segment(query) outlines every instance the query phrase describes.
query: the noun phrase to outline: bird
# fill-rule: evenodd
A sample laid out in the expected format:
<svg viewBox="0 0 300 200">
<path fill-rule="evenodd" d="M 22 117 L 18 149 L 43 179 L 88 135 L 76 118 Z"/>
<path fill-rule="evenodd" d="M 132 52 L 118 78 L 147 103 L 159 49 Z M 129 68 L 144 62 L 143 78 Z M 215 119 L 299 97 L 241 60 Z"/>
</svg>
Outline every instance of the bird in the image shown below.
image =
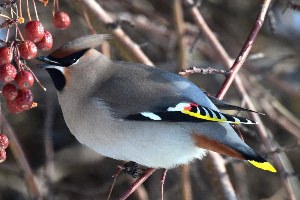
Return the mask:
<svg viewBox="0 0 300 200">
<path fill-rule="evenodd" d="M 70 131 L 79 142 L 100 154 L 117 160 L 132 161 L 150 168 L 159 168 L 170 169 L 191 162 L 196 159 L 203 159 L 209 150 L 248 162 L 259 169 L 276 172 L 275 167 L 244 142 L 230 124 L 257 124 L 253 120 L 223 113 L 217 108 L 217 104 L 226 107 L 245 109 L 221 102 L 213 98 L 209 98 L 202 90 L 188 79 L 173 73 L 154 67 L 142 64 L 119 61 L 112 61 L 97 50 L 98 46 L 110 37 L 104 34 L 93 34 L 79 37 L 65 44 L 47 56 L 41 56 L 37 58 L 44 63 L 39 65 L 47 70 L 57 91 L 58 100 L 66 123 Z"/>
</svg>

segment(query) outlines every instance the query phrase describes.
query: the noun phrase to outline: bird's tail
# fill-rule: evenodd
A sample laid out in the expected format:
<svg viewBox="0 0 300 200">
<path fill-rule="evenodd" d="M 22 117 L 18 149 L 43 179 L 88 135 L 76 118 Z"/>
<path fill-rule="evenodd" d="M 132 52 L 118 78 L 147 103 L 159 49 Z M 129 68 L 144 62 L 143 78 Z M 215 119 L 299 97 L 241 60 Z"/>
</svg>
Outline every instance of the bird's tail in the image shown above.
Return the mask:
<svg viewBox="0 0 300 200">
<path fill-rule="evenodd" d="M 249 150 L 246 152 L 241 152 L 244 158 L 252 165 L 260 169 L 272 172 L 274 173 L 277 172 L 277 171 L 274 166 L 257 153 L 252 149 L 249 146 Z"/>
<path fill-rule="evenodd" d="M 248 161 L 251 164 L 256 167 L 260 169 L 265 170 L 272 172 L 276 172 L 276 169 L 272 165 L 245 143 L 242 140 L 233 142 L 232 140 L 226 140 L 222 137 L 223 141 L 221 142 L 200 134 L 193 134 L 193 139 L 198 147 L 210 150 L 225 155 Z"/>
<path fill-rule="evenodd" d="M 271 166 L 273 165 L 271 164 L 267 161 L 266 160 L 262 161 L 248 160 L 248 162 L 254 166 L 263 170 L 269 171 L 274 173 L 278 171 L 274 168 L 276 167 Z"/>
</svg>

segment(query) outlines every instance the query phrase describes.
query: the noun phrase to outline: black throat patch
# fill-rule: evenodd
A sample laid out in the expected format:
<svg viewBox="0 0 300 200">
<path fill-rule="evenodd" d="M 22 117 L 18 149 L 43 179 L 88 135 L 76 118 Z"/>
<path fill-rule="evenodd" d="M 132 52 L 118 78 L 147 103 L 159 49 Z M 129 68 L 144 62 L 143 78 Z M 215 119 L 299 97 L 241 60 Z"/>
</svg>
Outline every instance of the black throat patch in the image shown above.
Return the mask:
<svg viewBox="0 0 300 200">
<path fill-rule="evenodd" d="M 48 68 L 46 69 L 50 75 L 51 78 L 53 82 L 55 87 L 58 91 L 62 91 L 66 84 L 66 79 L 64 75 L 60 70 L 53 68 Z"/>
</svg>

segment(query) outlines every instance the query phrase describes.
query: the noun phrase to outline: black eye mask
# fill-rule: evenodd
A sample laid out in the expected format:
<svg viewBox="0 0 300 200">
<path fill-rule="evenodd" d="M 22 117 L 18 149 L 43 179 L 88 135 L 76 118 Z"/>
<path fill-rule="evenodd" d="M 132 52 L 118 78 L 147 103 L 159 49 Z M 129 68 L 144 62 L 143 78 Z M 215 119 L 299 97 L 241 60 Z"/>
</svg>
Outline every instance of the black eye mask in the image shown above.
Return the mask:
<svg viewBox="0 0 300 200">
<path fill-rule="evenodd" d="M 50 65 L 54 65 L 58 66 L 67 67 L 73 64 L 78 61 L 79 58 L 84 55 L 84 53 L 89 49 L 84 49 L 84 50 L 77 52 L 62 58 L 57 58 L 53 57 L 50 55 L 46 57 L 47 56 L 42 56 L 35 59 L 37 59 L 44 62 L 45 63 Z"/>
</svg>

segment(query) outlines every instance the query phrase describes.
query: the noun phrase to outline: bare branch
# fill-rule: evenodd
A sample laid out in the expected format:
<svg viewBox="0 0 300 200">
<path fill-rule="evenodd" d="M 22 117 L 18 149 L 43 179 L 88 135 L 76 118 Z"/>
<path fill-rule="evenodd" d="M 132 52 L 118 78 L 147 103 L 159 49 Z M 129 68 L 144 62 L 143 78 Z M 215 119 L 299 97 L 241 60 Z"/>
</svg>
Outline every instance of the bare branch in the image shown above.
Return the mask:
<svg viewBox="0 0 300 200">
<path fill-rule="evenodd" d="M 218 98 L 223 99 L 223 98 L 231 85 L 241 67 L 242 67 L 249 53 L 252 48 L 254 41 L 255 40 L 257 35 L 261 28 L 265 18 L 267 12 L 272 0 L 264 0 L 264 2 L 262 3 L 260 11 L 256 19 L 255 24 L 249 34 L 241 50 L 234 63 L 230 69 L 230 73 L 226 80 L 224 81 L 222 86 L 217 95 Z"/>
<path fill-rule="evenodd" d="M 119 197 L 119 200 L 124 200 L 132 194 L 143 182 L 149 178 L 149 176 L 151 176 L 156 169 L 150 168 L 139 178 L 139 179 L 134 182 L 126 192 Z"/>
<path fill-rule="evenodd" d="M 192 196 L 192 188 L 190 178 L 190 169 L 189 165 L 184 165 L 180 167 L 181 171 L 181 177 L 182 193 L 182 199 L 185 200 L 189 200 L 193 199 Z"/>
<path fill-rule="evenodd" d="M 178 71 L 179 71 L 184 68 L 187 64 L 186 54 L 185 50 L 186 50 L 184 39 L 185 28 L 182 9 L 181 0 L 174 0 L 173 3 L 173 15 L 176 28 L 176 30 L 178 41 L 179 50 L 178 51 L 179 56 L 178 57 L 179 68 Z"/>
<path fill-rule="evenodd" d="M 112 30 L 112 33 L 115 37 L 122 45 L 126 46 L 127 51 L 131 52 L 136 58 L 139 62 L 152 66 L 153 66 L 153 64 L 150 60 L 143 52 L 138 45 L 131 40 L 127 34 L 123 31 L 121 27 L 118 26 L 118 27 Z M 108 15 L 108 13 L 94 0 L 78 0 L 81 4 L 83 6 L 90 12 L 94 14 L 97 18 L 105 24 L 113 23 L 114 21 L 112 17 Z"/>
<path fill-rule="evenodd" d="M 199 68 L 194 66 L 192 67 L 191 67 L 187 69 L 185 69 L 181 72 L 178 73 L 183 76 L 186 75 L 188 75 L 197 73 L 202 74 L 220 74 L 227 75 L 229 72 L 225 70 L 221 70 L 212 68 L 211 67 L 205 68 Z"/>
</svg>

